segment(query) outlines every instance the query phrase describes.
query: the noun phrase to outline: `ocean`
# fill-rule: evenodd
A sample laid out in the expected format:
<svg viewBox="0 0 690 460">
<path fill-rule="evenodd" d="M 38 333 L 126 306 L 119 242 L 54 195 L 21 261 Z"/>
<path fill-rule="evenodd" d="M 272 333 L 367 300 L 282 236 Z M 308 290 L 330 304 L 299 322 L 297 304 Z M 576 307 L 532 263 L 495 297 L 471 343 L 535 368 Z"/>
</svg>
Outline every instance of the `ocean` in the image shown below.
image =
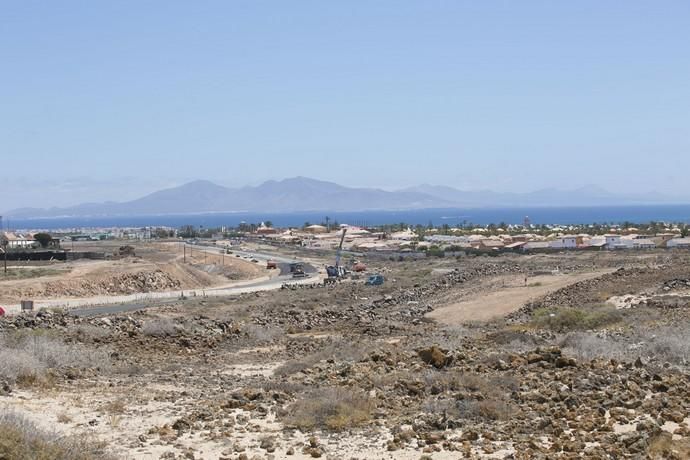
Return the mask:
<svg viewBox="0 0 690 460">
<path fill-rule="evenodd" d="M 203 214 L 99 217 L 67 217 L 24 219 L 5 219 L 3 227 L 15 229 L 38 229 L 53 230 L 60 229 L 163 226 L 178 228 L 185 225 L 192 225 L 196 227 L 212 228 L 224 226 L 233 227 L 243 222 L 254 223 L 269 221 L 276 227 L 294 227 L 301 226 L 308 222 L 312 224 L 325 222 L 327 216 L 331 224 L 336 222 L 362 226 L 404 223 L 411 225 L 429 225 L 440 226 L 447 224 L 452 227 L 458 225 L 486 225 L 491 223 L 522 224 L 527 216 L 532 224 L 561 224 L 620 223 L 626 222 L 643 223 L 654 221 L 690 223 L 690 205 L 680 205 L 608 206 L 590 207 L 484 208 L 480 209 L 434 209 L 387 211 L 337 212 L 307 212 L 223 213 Z"/>
</svg>

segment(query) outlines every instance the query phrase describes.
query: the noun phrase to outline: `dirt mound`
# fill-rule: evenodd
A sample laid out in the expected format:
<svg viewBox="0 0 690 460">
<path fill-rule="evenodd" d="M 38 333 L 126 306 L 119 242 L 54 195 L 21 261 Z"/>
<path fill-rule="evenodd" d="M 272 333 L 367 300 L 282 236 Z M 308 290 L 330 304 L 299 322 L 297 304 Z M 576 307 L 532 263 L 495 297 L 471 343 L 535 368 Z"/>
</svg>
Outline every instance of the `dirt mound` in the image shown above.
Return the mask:
<svg viewBox="0 0 690 460">
<path fill-rule="evenodd" d="M 180 289 L 180 281 L 159 270 L 134 273 L 126 273 L 99 279 L 89 280 L 84 279 L 52 281 L 30 287 L 8 289 L 6 296 L 11 298 L 80 297 L 99 295 L 107 295 L 128 294 Z"/>
</svg>

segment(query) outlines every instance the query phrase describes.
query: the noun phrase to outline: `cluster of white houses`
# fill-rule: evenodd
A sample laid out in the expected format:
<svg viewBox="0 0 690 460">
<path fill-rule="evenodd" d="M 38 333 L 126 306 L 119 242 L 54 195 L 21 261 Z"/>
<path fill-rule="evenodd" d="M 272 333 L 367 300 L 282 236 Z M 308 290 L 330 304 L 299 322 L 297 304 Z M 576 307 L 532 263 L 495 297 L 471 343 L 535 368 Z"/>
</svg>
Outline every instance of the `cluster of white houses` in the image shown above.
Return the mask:
<svg viewBox="0 0 690 460">
<path fill-rule="evenodd" d="M 37 243 L 33 236 L 33 234 L 29 233 L 7 232 L 0 232 L 0 244 L 10 249 L 14 249 L 29 248 L 34 247 Z"/>
<path fill-rule="evenodd" d="M 624 235 L 614 233 L 602 235 L 556 233 L 546 236 L 528 233 L 511 235 L 507 233 L 489 236 L 481 232 L 469 235 L 449 234 L 441 234 L 436 230 L 426 230 L 423 239 L 411 229 L 385 234 L 381 232 L 372 232 L 362 228 L 344 225 L 340 228 L 331 230 L 319 225 L 313 225 L 303 229 L 281 230 L 260 226 L 256 233 L 267 239 L 288 243 L 297 243 L 314 248 L 332 248 L 338 245 L 344 228 L 346 227 L 345 248 L 355 250 L 376 251 L 395 250 L 393 251 L 417 250 L 431 247 L 486 250 L 502 250 L 525 251 L 574 249 L 605 249 L 610 250 L 627 249 L 682 248 L 690 248 L 690 238 L 682 238 L 679 233 L 662 233 L 651 235 L 630 234 Z"/>
<path fill-rule="evenodd" d="M 447 245 L 453 245 L 478 249 L 498 249 L 532 251 L 537 250 L 582 249 L 606 249 L 610 250 L 627 249 L 682 248 L 690 248 L 690 238 L 683 238 L 675 233 L 664 233 L 652 236 L 648 235 L 630 234 L 626 235 L 612 234 L 598 235 L 580 234 L 550 235 L 546 237 L 533 234 L 501 235 L 488 237 L 481 235 L 459 236 L 451 236 L 439 235 L 427 237 L 424 240 Z"/>
<path fill-rule="evenodd" d="M 444 235 L 437 229 L 425 229 L 423 238 L 410 228 L 389 234 L 382 231 L 373 231 L 354 226 L 342 225 L 332 229 L 321 225 L 311 225 L 301 229 L 278 229 L 261 224 L 255 231 L 255 236 L 285 244 L 299 244 L 305 247 L 331 249 L 339 245 L 343 231 L 345 231 L 344 247 L 351 250 L 362 251 L 414 251 L 426 249 L 433 246 L 444 249 L 459 250 L 466 249 L 527 251 L 577 249 L 598 249 L 607 250 L 632 249 L 677 248 L 690 249 L 690 238 L 681 236 L 680 231 L 671 231 L 652 235 L 611 233 L 602 235 L 553 233 L 547 236 L 530 233 L 512 234 L 503 231 L 490 236 L 485 229 L 478 228 L 473 230 L 471 234 L 460 234 L 460 229 L 451 229 Z M 73 240 L 128 239 L 151 239 L 152 233 L 150 229 L 102 229 L 95 233 L 78 235 L 69 237 Z M 0 243 L 11 249 L 31 248 L 39 246 L 32 233 L 26 232 L 0 232 Z M 54 237 L 51 246 L 59 246 L 60 240 Z M 224 236 L 218 235 L 218 239 L 222 242 Z"/>
</svg>

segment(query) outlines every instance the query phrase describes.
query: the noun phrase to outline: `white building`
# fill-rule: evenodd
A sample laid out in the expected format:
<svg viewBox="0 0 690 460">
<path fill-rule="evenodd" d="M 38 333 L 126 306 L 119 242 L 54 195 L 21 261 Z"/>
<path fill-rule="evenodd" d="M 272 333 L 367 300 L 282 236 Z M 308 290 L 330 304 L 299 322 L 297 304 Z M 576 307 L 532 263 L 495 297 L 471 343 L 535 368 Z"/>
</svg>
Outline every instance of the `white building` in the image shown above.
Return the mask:
<svg viewBox="0 0 690 460">
<path fill-rule="evenodd" d="M 530 250 L 534 250 L 549 249 L 550 247 L 550 243 L 546 241 L 529 241 L 531 242 L 526 242 L 522 247 L 522 249 L 526 251 Z"/>
<path fill-rule="evenodd" d="M 391 239 L 396 240 L 406 241 L 410 241 L 415 239 L 419 237 L 418 236 L 412 229 L 409 228 L 404 231 L 395 232 L 390 235 Z"/>
<path fill-rule="evenodd" d="M 669 248 L 679 248 L 690 249 L 690 238 L 686 237 L 684 238 L 674 238 L 668 241 L 667 240 L 666 247 Z"/>
<path fill-rule="evenodd" d="M 571 235 L 564 235 L 557 238 L 549 243 L 549 247 L 555 249 L 573 249 L 577 248 L 577 236 Z"/>
<path fill-rule="evenodd" d="M 3 241 L 3 243 L 6 242 L 8 248 L 28 248 L 33 246 L 36 242 L 31 234 L 25 234 L 10 232 L 4 232 L 4 234 L 0 237 Z"/>
<path fill-rule="evenodd" d="M 629 249 L 633 248 L 633 240 L 630 238 L 622 238 L 621 235 L 609 234 L 604 235 L 605 241 L 605 247 L 610 250 L 615 249 Z"/>
<path fill-rule="evenodd" d="M 656 248 L 656 244 L 653 240 L 649 239 L 641 238 L 636 238 L 632 240 L 633 244 L 633 248 L 638 249 L 652 249 Z"/>
<path fill-rule="evenodd" d="M 433 235 L 425 238 L 425 240 L 436 243 L 449 244 L 468 244 L 469 240 L 468 237 L 464 236 L 440 235 Z"/>
</svg>

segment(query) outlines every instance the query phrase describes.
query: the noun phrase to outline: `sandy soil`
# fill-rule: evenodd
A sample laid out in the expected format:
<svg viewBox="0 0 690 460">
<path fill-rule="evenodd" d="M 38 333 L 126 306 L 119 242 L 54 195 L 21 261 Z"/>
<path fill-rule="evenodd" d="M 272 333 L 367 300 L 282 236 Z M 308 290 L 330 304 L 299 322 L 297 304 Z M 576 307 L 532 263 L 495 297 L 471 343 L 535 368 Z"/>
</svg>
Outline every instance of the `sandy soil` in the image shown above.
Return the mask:
<svg viewBox="0 0 690 460">
<path fill-rule="evenodd" d="M 562 297 L 574 305 L 583 306 L 581 300 L 664 291 L 664 282 L 690 271 L 686 262 L 678 260 L 676 273 L 667 267 L 647 270 L 629 269 L 605 276 L 623 263 L 622 255 L 611 253 L 609 264 L 597 253 L 571 257 L 510 257 L 430 260 L 400 263 L 384 260 L 369 263 L 371 270 L 386 274 L 386 284 L 377 287 L 365 286 L 363 280 L 324 286 L 247 293 L 224 298 L 187 299 L 145 310 L 91 318 L 63 318 L 63 314 L 48 312 L 36 317 L 37 324 L 24 324 L 21 317 L 3 318 L 8 338 L 17 332 L 62 341 L 84 354 L 106 353 L 106 357 L 76 367 L 65 363 L 45 385 L 9 381 L 11 391 L 0 395 L 0 411 L 12 408 L 45 428 L 67 434 L 90 434 L 103 441 L 118 458 L 235 460 L 241 458 L 307 459 L 312 436 L 323 448 L 322 459 L 363 459 L 550 458 L 608 458 L 663 458 L 644 455 L 662 431 L 672 440 L 690 440 L 687 340 L 690 304 L 646 310 L 642 307 L 623 309 L 619 321 L 592 331 L 575 330 L 571 341 L 561 340 L 570 331 L 556 331 L 530 322 L 530 317 L 508 325 L 483 321 L 513 312 L 526 303 L 578 282 L 598 277 Z M 327 388 L 364 395 L 373 404 L 362 423 L 353 423 L 341 432 L 320 426 L 299 428 L 287 418 L 306 400 L 319 404 L 307 414 L 326 410 L 334 393 L 312 393 Z M 676 341 L 653 342 L 677 325 L 683 326 Z M 435 364 L 426 360 L 420 352 L 434 350 L 443 357 Z M 160 250 L 158 264 L 178 257 Z M 269 437 L 276 443 L 270 451 L 263 442 Z M 525 285 L 523 273 L 535 273 Z"/>
<path fill-rule="evenodd" d="M 591 272 L 572 274 L 544 275 L 529 277 L 525 286 L 525 276 L 507 276 L 492 281 L 493 288 L 487 291 L 483 290 L 460 301 L 439 307 L 432 311 L 427 316 L 444 324 L 453 325 L 458 325 L 468 321 L 485 321 L 504 316 L 517 310 L 530 301 L 577 282 L 598 277 L 613 270 L 599 270 Z"/>
<path fill-rule="evenodd" d="M 125 289 L 112 288 L 111 284 L 115 282 L 124 275 L 133 275 L 144 273 L 162 272 L 181 289 L 195 289 L 227 285 L 232 281 L 248 280 L 269 274 L 262 265 L 228 255 L 224 256 L 209 250 L 187 249 L 186 258 L 180 243 L 135 243 L 106 241 L 102 242 L 75 243 L 73 251 L 96 251 L 111 254 L 116 253 L 119 247 L 128 244 L 135 247 L 136 257 L 116 258 L 105 260 L 80 260 L 57 264 L 52 262 L 45 266 L 60 272 L 47 275 L 13 280 L 0 280 L 0 302 L 15 303 L 29 296 L 33 299 L 75 297 L 74 292 L 80 293 L 79 297 L 106 294 L 127 294 L 132 293 Z M 151 291 L 169 288 L 174 286 L 163 285 L 159 287 L 151 286 Z"/>
</svg>

